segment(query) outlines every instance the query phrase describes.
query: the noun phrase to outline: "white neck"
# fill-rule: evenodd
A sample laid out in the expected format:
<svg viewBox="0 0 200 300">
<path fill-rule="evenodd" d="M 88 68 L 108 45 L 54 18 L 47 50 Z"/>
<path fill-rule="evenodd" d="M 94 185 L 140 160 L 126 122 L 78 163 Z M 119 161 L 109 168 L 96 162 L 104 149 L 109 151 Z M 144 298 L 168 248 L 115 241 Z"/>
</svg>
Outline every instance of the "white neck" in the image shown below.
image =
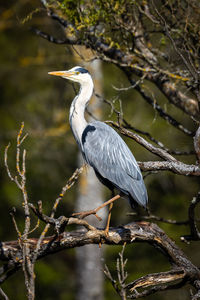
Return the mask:
<svg viewBox="0 0 200 300">
<path fill-rule="evenodd" d="M 74 99 L 71 105 L 70 110 L 69 120 L 72 131 L 76 140 L 79 145 L 80 148 L 81 146 L 81 142 L 82 134 L 87 125 L 87 121 L 85 119 L 84 114 L 86 106 L 92 95 L 93 91 L 93 83 L 92 78 L 89 82 L 85 82 L 81 84 L 80 90 L 79 93 Z"/>
</svg>

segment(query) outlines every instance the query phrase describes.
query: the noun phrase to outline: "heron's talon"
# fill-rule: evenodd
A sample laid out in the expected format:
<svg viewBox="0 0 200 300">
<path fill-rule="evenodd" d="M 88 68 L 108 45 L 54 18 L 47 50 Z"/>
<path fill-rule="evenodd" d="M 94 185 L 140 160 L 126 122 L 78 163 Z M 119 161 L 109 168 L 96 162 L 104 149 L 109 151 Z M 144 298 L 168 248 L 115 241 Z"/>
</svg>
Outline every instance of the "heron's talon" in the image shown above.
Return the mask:
<svg viewBox="0 0 200 300">
<path fill-rule="evenodd" d="M 102 221 L 102 218 L 96 214 L 94 214 L 96 218 L 100 221 Z"/>
<path fill-rule="evenodd" d="M 108 238 L 109 234 L 109 228 L 106 228 L 103 232 L 103 235 L 106 237 L 104 238 Z"/>
</svg>

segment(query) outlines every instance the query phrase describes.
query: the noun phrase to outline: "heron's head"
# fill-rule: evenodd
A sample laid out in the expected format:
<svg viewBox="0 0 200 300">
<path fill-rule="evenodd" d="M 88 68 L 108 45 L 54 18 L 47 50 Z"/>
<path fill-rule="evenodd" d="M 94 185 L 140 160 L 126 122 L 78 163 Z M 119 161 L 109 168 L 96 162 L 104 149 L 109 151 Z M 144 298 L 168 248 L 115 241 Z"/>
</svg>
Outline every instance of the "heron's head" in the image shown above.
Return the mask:
<svg viewBox="0 0 200 300">
<path fill-rule="evenodd" d="M 67 71 L 58 71 L 48 72 L 48 74 L 56 76 L 61 76 L 62 78 L 77 82 L 81 84 L 82 84 L 92 81 L 91 76 L 87 70 L 86 69 L 79 66 L 77 66 Z"/>
</svg>

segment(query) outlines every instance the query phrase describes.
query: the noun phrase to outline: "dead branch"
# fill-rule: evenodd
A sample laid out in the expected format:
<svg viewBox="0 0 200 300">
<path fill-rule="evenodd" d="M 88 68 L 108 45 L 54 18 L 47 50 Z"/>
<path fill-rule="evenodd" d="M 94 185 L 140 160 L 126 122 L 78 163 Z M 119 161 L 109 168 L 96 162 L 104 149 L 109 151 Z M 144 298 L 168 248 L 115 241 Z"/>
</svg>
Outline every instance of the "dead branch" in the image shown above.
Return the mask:
<svg viewBox="0 0 200 300">
<path fill-rule="evenodd" d="M 111 273 L 107 265 L 105 265 L 104 272 L 105 276 L 109 279 L 113 286 L 116 291 L 121 298 L 122 300 L 126 300 L 127 299 L 127 295 L 126 286 L 125 282 L 128 276 L 128 274 L 125 270 L 126 265 L 128 260 L 126 258 L 124 261 L 124 252 L 126 244 L 127 243 L 125 243 L 122 248 L 121 252 L 119 252 L 119 258 L 117 258 L 116 267 L 118 280 L 115 280 L 111 274 Z"/>
<path fill-rule="evenodd" d="M 30 253 L 29 244 L 25 241 L 27 241 L 30 229 L 30 212 L 28 202 L 28 196 L 26 188 L 26 166 L 25 164 L 26 152 L 25 148 L 22 153 L 22 163 L 21 160 L 21 146 L 27 136 L 27 133 L 22 137 L 24 126 L 24 122 L 22 122 L 20 129 L 17 136 L 16 159 L 16 172 L 17 174 L 14 178 L 11 174 L 7 161 L 7 155 L 9 144 L 5 150 L 5 164 L 8 175 L 10 179 L 16 183 L 17 187 L 21 190 L 23 198 L 23 205 L 25 217 L 24 231 L 21 235 L 14 217 L 14 212 L 11 214 L 14 225 L 18 235 L 19 240 L 18 242 L 22 251 L 22 268 L 24 273 L 25 279 L 25 283 L 29 300 L 33 300 L 35 296 L 35 287 L 34 280 L 35 282 L 34 267 L 30 259 Z M 12 273 L 12 268 L 10 272 Z M 9 274 L 9 272 L 6 273 Z"/>
<path fill-rule="evenodd" d="M 3 290 L 0 288 L 0 294 L 2 297 L 2 299 L 9 300 L 9 299 Z"/>
<path fill-rule="evenodd" d="M 45 217 L 49 219 L 37 242 L 37 244 L 32 254 L 30 254 L 30 245 L 27 241 L 30 233 L 31 233 L 38 227 L 39 223 L 31 230 L 30 229 L 31 221 L 30 216 L 30 212 L 29 208 L 30 206 L 35 213 L 37 212 L 37 216 L 44 221 L 45 219 L 42 213 L 42 203 L 40 200 L 38 203 L 38 209 L 34 209 L 34 207 L 29 204 L 28 200 L 28 196 L 26 188 L 26 163 L 25 165 L 26 150 L 24 149 L 22 153 L 22 163 L 21 160 L 21 146 L 27 136 L 27 133 L 22 137 L 24 127 L 24 123 L 22 121 L 21 127 L 17 136 L 16 159 L 16 171 L 17 175 L 14 177 L 12 175 L 8 165 L 8 149 L 10 144 L 6 147 L 5 152 L 4 160 L 7 173 L 10 179 L 16 183 L 17 187 L 21 190 L 23 198 L 23 205 L 25 216 L 25 222 L 24 229 L 23 233 L 20 232 L 14 216 L 15 210 L 10 213 L 11 215 L 14 226 L 18 235 L 18 242 L 22 252 L 22 257 L 19 264 L 19 259 L 12 261 L 12 266 L 11 264 L 7 265 L 2 269 L 2 273 L 0 278 L 0 282 L 4 281 L 16 271 L 19 269 L 19 265 L 22 266 L 25 278 L 25 283 L 29 300 L 33 300 L 35 297 L 35 282 L 34 265 L 37 258 L 38 253 L 41 244 L 51 224 L 49 220 L 53 218 L 59 203 L 63 197 L 67 190 L 71 188 L 84 168 L 84 166 L 76 170 L 67 183 L 63 188 L 57 199 L 55 200 L 50 217 Z M 91 231 L 92 227 L 88 224 L 88 227 Z M 65 228 L 65 222 L 64 225 L 62 223 L 62 228 Z M 83 225 L 84 220 L 81 225 Z M 87 227 L 87 224 L 84 226 Z"/>
<path fill-rule="evenodd" d="M 56 38 L 51 35 L 44 32 L 36 28 L 31 28 L 32 31 L 37 35 L 47 40 L 52 43 L 59 44 L 64 44 L 75 45 L 79 45 L 80 43 L 76 40 L 68 38 L 62 39 L 64 40 L 58 39 Z"/>
<path fill-rule="evenodd" d="M 173 283 L 177 280 L 183 279 L 185 276 L 184 271 L 181 269 L 177 269 L 167 272 L 163 272 L 159 273 L 149 274 L 138 279 L 127 285 L 127 287 L 132 293 L 135 289 L 143 287 L 144 288 L 148 286 L 164 284 L 166 283 L 173 282 Z"/>
<path fill-rule="evenodd" d="M 175 162 L 169 161 L 149 161 L 147 162 L 138 162 L 139 166 L 140 166 L 141 170 L 146 171 L 170 171 L 176 174 L 188 176 L 200 176 L 200 167 L 196 165 L 188 165 L 183 163 L 179 161 Z"/>
<path fill-rule="evenodd" d="M 146 132 L 138 129 L 132 126 L 128 121 L 123 118 L 122 119 L 123 123 L 123 127 L 126 129 L 130 129 L 136 132 L 137 133 L 141 134 L 145 136 L 151 141 L 156 144 L 160 147 L 164 149 L 165 151 L 169 153 L 169 149 L 166 149 L 166 147 L 164 147 L 163 143 L 157 140 L 153 137 L 151 135 L 149 132 Z M 100 99 L 111 107 L 111 113 L 114 112 L 115 112 L 117 116 L 121 113 L 116 109 L 111 101 L 107 99 L 96 93 L 95 92 L 95 96 L 99 99 Z"/>
<path fill-rule="evenodd" d="M 170 161 L 177 161 L 174 157 L 165 151 L 165 150 L 154 146 L 148 142 L 143 138 L 137 134 L 130 131 L 124 128 L 120 127 L 120 125 L 115 122 L 111 121 L 106 121 L 106 123 L 111 125 L 119 130 L 119 132 L 126 136 L 127 136 L 133 139 L 151 152 L 164 159 Z"/>
<path fill-rule="evenodd" d="M 186 236 L 183 236 L 182 239 L 183 241 L 200 240 L 200 233 L 197 226 L 195 216 L 195 209 L 198 204 L 200 201 L 200 192 L 198 192 L 197 196 L 193 198 L 190 205 L 188 209 L 188 217 L 190 229 L 190 235 Z"/>
<path fill-rule="evenodd" d="M 139 218 L 143 220 L 154 221 L 156 221 L 169 224 L 177 225 L 182 226 L 180 225 L 185 225 L 185 226 L 189 224 L 189 220 L 180 221 L 169 219 L 168 219 L 154 215 L 148 210 L 148 215 L 144 216 L 138 216 L 138 218 Z M 133 213 L 129 213 L 126 215 L 131 215 L 136 216 L 137 219 L 137 215 L 138 214 Z"/>
<path fill-rule="evenodd" d="M 41 209 L 40 208 L 36 208 L 33 204 L 29 204 L 30 207 L 36 216 L 38 216 L 38 218 L 50 226 L 50 225 L 54 226 L 57 235 L 58 235 L 64 232 L 66 226 L 69 225 L 80 225 L 84 226 L 87 230 L 95 230 L 95 227 L 91 226 L 88 222 L 82 219 L 71 217 L 68 218 L 64 216 L 61 216 L 57 219 L 55 219 L 52 215 L 49 217 L 42 213 Z M 41 244 L 43 239 L 44 239 L 46 232 L 43 231 L 43 237 L 40 241 L 40 246 Z M 37 254 L 39 250 L 39 248 L 37 244 L 37 252 L 35 251 L 36 257 L 37 259 Z"/>
<path fill-rule="evenodd" d="M 129 244 L 137 242 L 145 242 L 150 244 L 157 249 L 160 249 L 162 254 L 168 259 L 172 266 L 171 270 L 165 273 L 160 272 L 160 282 L 158 274 L 150 274 L 131 283 L 129 290 L 140 286 L 146 289 L 154 285 L 154 289 L 159 283 L 161 287 L 158 289 L 162 291 L 164 285 L 164 289 L 171 288 L 172 283 L 177 285 L 177 279 L 181 280 L 182 284 L 184 279 L 193 286 L 195 286 L 195 281 L 200 279 L 200 272 L 198 268 L 192 264 L 192 263 L 178 247 L 156 224 L 145 222 L 135 222 L 137 223 L 132 223 L 116 228 L 111 228 L 107 236 L 104 234 L 104 230 L 98 229 L 77 230 L 70 232 L 63 232 L 62 234 L 48 237 L 45 237 L 42 241 L 40 248 L 37 255 L 37 260 L 43 257 L 63 250 L 82 246 L 88 244 L 92 244 L 123 245 L 124 243 Z M 9 242 L 3 242 L 1 245 L 0 259 L 8 262 L 11 261 L 16 263 L 16 260 L 20 266 L 20 262 L 23 257 L 22 251 L 18 241 L 11 241 Z M 31 255 L 33 255 L 39 239 L 32 238 L 27 240 Z"/>
<path fill-rule="evenodd" d="M 60 193 L 58 198 L 55 201 L 49 218 L 42 213 L 42 202 L 38 200 L 38 209 L 36 209 L 32 204 L 28 204 L 33 211 L 41 220 L 46 222 L 46 226 L 45 227 L 40 235 L 40 237 L 38 240 L 37 246 L 34 253 L 32 260 L 33 264 L 36 261 L 38 252 L 40 248 L 42 241 L 47 233 L 50 227 L 50 225 L 57 225 L 51 220 L 54 220 L 54 216 L 56 212 L 56 210 L 60 202 L 63 198 L 67 190 L 69 190 L 74 184 L 83 170 L 85 166 L 84 164 L 83 166 L 78 169 L 76 169 L 72 176 L 70 178 L 62 189 L 61 193 Z M 61 219 L 64 221 L 60 225 L 59 230 L 56 226 L 57 231 L 64 230 L 65 227 L 68 222 L 68 220 Z"/>
<path fill-rule="evenodd" d="M 167 38 L 171 40 L 173 46 L 178 55 L 180 55 L 191 75 L 193 77 L 194 73 L 191 69 L 194 65 L 192 61 L 187 62 L 182 54 L 178 51 L 174 40 L 171 35 L 170 31 L 172 24 L 167 25 L 165 20 L 158 11 L 153 2 L 143 5 L 143 4 L 135 6 L 135 10 L 137 11 L 132 18 L 131 22 L 126 23 L 126 21 L 121 19 L 117 25 L 117 29 L 124 31 L 131 35 L 134 39 L 135 48 L 131 49 L 127 47 L 125 51 L 107 43 L 101 35 L 95 33 L 94 28 L 87 28 L 87 32 L 81 40 L 80 37 L 83 33 L 81 29 L 67 20 L 67 16 L 62 16 L 62 17 L 51 10 L 46 3 L 46 7 L 47 15 L 54 20 L 55 20 L 64 28 L 66 35 L 62 41 L 52 36 L 37 29 L 34 29 L 36 34 L 49 41 L 58 44 L 63 43 L 71 45 L 84 45 L 96 52 L 96 56 L 105 61 L 108 61 L 124 69 L 128 69 L 131 73 L 141 77 L 145 75 L 146 79 L 154 83 L 164 94 L 171 103 L 184 111 L 190 116 L 197 117 L 199 113 L 198 102 L 193 98 L 187 95 L 175 84 L 174 80 L 178 80 L 184 83 L 190 82 L 190 78 L 184 76 L 185 70 L 184 71 L 177 69 L 175 73 L 170 70 L 163 70 L 156 56 L 162 56 L 167 63 L 169 59 L 166 53 L 159 51 L 157 48 L 149 47 L 148 43 L 150 42 L 149 33 L 152 33 L 145 26 L 142 20 L 144 14 L 153 25 L 159 26 L 159 30 L 156 32 L 162 32 Z M 176 127 L 183 131 L 187 134 L 191 134 L 189 130 L 182 128 L 181 124 Z M 179 125 L 171 118 L 166 116 L 169 122 L 174 125 Z M 164 117 L 165 116 L 158 106 L 157 108 L 159 113 Z M 73 36 L 71 33 L 70 28 L 73 28 Z M 198 75 L 196 71 L 194 75 Z"/>
<path fill-rule="evenodd" d="M 162 142 L 158 140 L 157 140 L 148 132 L 138 129 L 131 125 L 128 121 L 123 118 L 122 119 L 123 122 L 122 127 L 126 129 L 130 129 L 134 131 L 139 134 L 146 136 L 150 141 L 157 145 L 168 153 L 172 155 L 194 155 L 195 153 L 195 151 L 191 150 L 192 151 L 187 151 L 171 150 L 164 146 Z M 109 100 L 96 93 L 95 92 L 95 96 L 100 99 L 111 107 L 111 113 L 114 112 L 115 112 L 118 117 L 120 113 L 116 108 L 115 108 L 113 103 Z M 93 118 L 95 119 L 94 115 Z"/>
<path fill-rule="evenodd" d="M 164 291 L 170 289 L 178 288 L 185 284 L 187 280 L 183 269 L 179 268 L 166 272 L 155 273 L 153 274 L 149 274 L 138 279 L 130 283 L 126 286 L 126 289 L 129 290 L 129 297 L 130 299 L 134 299 L 141 298 L 142 296 L 154 294 L 156 292 L 160 291 Z"/>
<path fill-rule="evenodd" d="M 107 121 L 106 123 L 111 124 L 111 125 L 119 130 L 119 132 L 126 136 L 131 138 L 154 154 L 162 158 L 167 161 L 158 161 L 138 162 L 138 163 L 140 167 L 143 171 L 155 171 L 168 170 L 180 175 L 184 175 L 189 176 L 187 175 L 196 176 L 200 176 L 200 167 L 197 165 L 188 165 L 179 161 L 173 157 L 173 156 L 168 153 L 164 149 L 156 147 L 148 142 L 143 138 L 137 134 L 130 131 L 124 128 L 120 127 L 120 125 L 115 122 L 111 121 Z"/>
<path fill-rule="evenodd" d="M 177 288 L 188 282 L 197 290 L 196 283 L 200 277 L 200 271 L 192 264 L 178 247 L 167 236 L 157 225 L 145 222 L 137 222 L 116 228 L 111 228 L 107 235 L 104 230 L 98 229 L 92 226 L 86 221 L 82 219 L 62 216 L 57 219 L 54 218 L 55 212 L 58 205 L 65 193 L 74 183 L 83 168 L 77 169 L 62 190 L 59 196 L 54 203 L 50 217 L 46 216 L 42 211 L 42 204 L 39 200 L 37 209 L 34 205 L 28 203 L 28 198 L 25 186 L 26 181 L 25 154 L 23 155 L 22 170 L 20 166 L 20 154 L 21 138 L 23 125 L 18 135 L 17 144 L 16 168 L 21 181 L 15 178 L 13 181 L 17 181 L 18 185 L 22 191 L 26 208 L 30 223 L 30 217 L 29 206 L 39 219 L 46 223 L 45 229 L 41 234 L 39 238 L 28 238 L 30 224 L 25 224 L 25 230 L 22 236 L 19 231 L 14 218 L 14 211 L 12 217 L 19 237 L 19 241 L 3 242 L 1 246 L 0 260 L 8 262 L 0 269 L 0 283 L 4 282 L 13 274 L 22 267 L 25 274 L 25 281 L 27 288 L 29 299 L 34 299 L 34 265 L 36 260 L 62 250 L 82 246 L 88 244 L 106 244 L 111 245 L 128 244 L 136 242 L 146 242 L 159 249 L 167 257 L 173 268 L 169 271 L 156 274 L 149 274 L 140 278 L 133 282 L 126 284 L 127 274 L 125 271 L 126 260 L 124 260 L 124 247 L 117 262 L 118 281 L 114 280 L 107 267 L 105 273 L 122 299 L 127 299 L 127 295 L 132 298 L 137 298 L 163 290 L 171 288 Z M 166 159 L 165 163 L 171 164 L 180 163 L 164 150 L 156 147 L 148 143 L 141 137 L 135 134 L 134 138 L 156 153 L 157 149 L 160 156 Z M 199 198 L 197 196 L 197 201 L 191 204 L 189 217 L 189 221 L 193 235 L 198 233 L 195 226 L 194 210 Z M 64 231 L 67 226 L 73 224 L 84 226 L 86 230 L 80 230 L 69 232 Z M 50 226 L 53 226 L 55 230 L 55 236 L 45 237 L 46 233 Z M 11 180 L 13 179 L 7 163 L 7 148 L 5 154 L 5 163 L 8 174 Z M 125 130 L 126 134 L 131 135 L 133 134 L 117 125 L 120 130 Z M 138 288 L 143 289 L 141 293 L 137 291 Z M 96 213 L 101 207 L 91 212 Z M 112 201 L 118 196 L 108 201 Z M 26 236 L 26 241 L 23 237 Z"/>
<path fill-rule="evenodd" d="M 167 122 L 176 128 L 181 131 L 185 134 L 190 136 L 194 136 L 194 132 L 191 131 L 185 127 L 174 118 L 170 115 L 165 112 L 157 102 L 156 100 L 151 98 L 146 92 L 144 89 L 139 86 L 136 86 L 135 88 L 142 96 L 147 103 L 151 105 L 153 109 L 157 111 L 160 117 L 167 121 Z M 130 83 L 133 84 L 133 80 L 132 79 L 128 74 L 129 73 L 125 71 Z"/>
<path fill-rule="evenodd" d="M 199 165 L 200 163 L 200 126 L 199 126 L 196 132 L 196 134 L 194 138 L 194 147 L 198 161 Z"/>
</svg>

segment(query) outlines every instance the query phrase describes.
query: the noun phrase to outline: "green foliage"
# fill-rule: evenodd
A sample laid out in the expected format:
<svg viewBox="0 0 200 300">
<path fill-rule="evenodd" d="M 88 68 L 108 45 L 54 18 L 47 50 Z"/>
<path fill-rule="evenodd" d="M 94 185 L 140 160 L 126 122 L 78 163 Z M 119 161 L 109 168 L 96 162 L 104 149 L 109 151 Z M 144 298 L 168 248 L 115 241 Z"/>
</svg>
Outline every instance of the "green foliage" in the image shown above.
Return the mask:
<svg viewBox="0 0 200 300">
<path fill-rule="evenodd" d="M 72 25 L 71 30 L 73 34 L 74 30 L 79 30 L 79 37 L 82 39 L 88 37 L 87 32 L 90 32 L 92 27 L 95 36 L 101 38 L 111 47 L 115 47 L 118 49 L 125 49 L 124 44 L 127 45 L 127 41 L 130 41 L 130 46 L 132 41 L 133 31 L 121 28 L 120 26 L 125 19 L 127 23 L 131 23 L 133 20 L 133 13 L 137 7 L 137 3 L 125 0 L 121 1 L 117 0 L 105 1 L 100 0 L 96 1 L 89 1 L 85 0 L 79 1 L 63 0 L 65 1 L 54 2 L 53 0 L 54 5 L 58 5 L 62 12 L 64 17 L 70 21 Z"/>
<path fill-rule="evenodd" d="M 93 36 L 103 41 L 111 48 L 119 49 L 126 53 L 133 52 L 135 41 L 134 39 L 139 18 L 141 20 L 147 34 L 148 34 L 149 48 L 154 49 L 160 44 L 160 47 L 165 54 L 169 54 L 170 42 L 162 26 L 170 26 L 174 29 L 170 33 L 171 37 L 175 40 L 177 44 L 185 44 L 185 50 L 189 52 L 197 68 L 199 67 L 198 56 L 198 50 L 200 46 L 199 39 L 199 7 L 198 0 L 193 0 L 191 6 L 188 1 L 166 1 L 153 3 L 149 4 L 149 11 L 146 11 L 146 1 L 136 0 L 132 1 L 128 0 L 112 0 L 108 1 L 100 0 L 95 1 L 89 0 L 78 0 L 74 1 L 68 0 L 58 0 L 60 1 L 51 0 L 51 4 L 71 23 L 71 34 L 86 42 L 85 43 L 91 46 L 94 41 L 87 36 L 92 30 Z M 141 58 L 137 53 L 137 60 Z"/>
<path fill-rule="evenodd" d="M 66 1 L 61 1 L 56 3 L 61 9 L 65 15 L 67 15 L 70 22 L 76 23 L 77 25 L 81 22 L 80 17 L 78 10 L 78 9 L 83 2 L 84 1 L 76 0 L 64 0 Z M 54 4 L 54 1 L 53 2 Z"/>
</svg>

